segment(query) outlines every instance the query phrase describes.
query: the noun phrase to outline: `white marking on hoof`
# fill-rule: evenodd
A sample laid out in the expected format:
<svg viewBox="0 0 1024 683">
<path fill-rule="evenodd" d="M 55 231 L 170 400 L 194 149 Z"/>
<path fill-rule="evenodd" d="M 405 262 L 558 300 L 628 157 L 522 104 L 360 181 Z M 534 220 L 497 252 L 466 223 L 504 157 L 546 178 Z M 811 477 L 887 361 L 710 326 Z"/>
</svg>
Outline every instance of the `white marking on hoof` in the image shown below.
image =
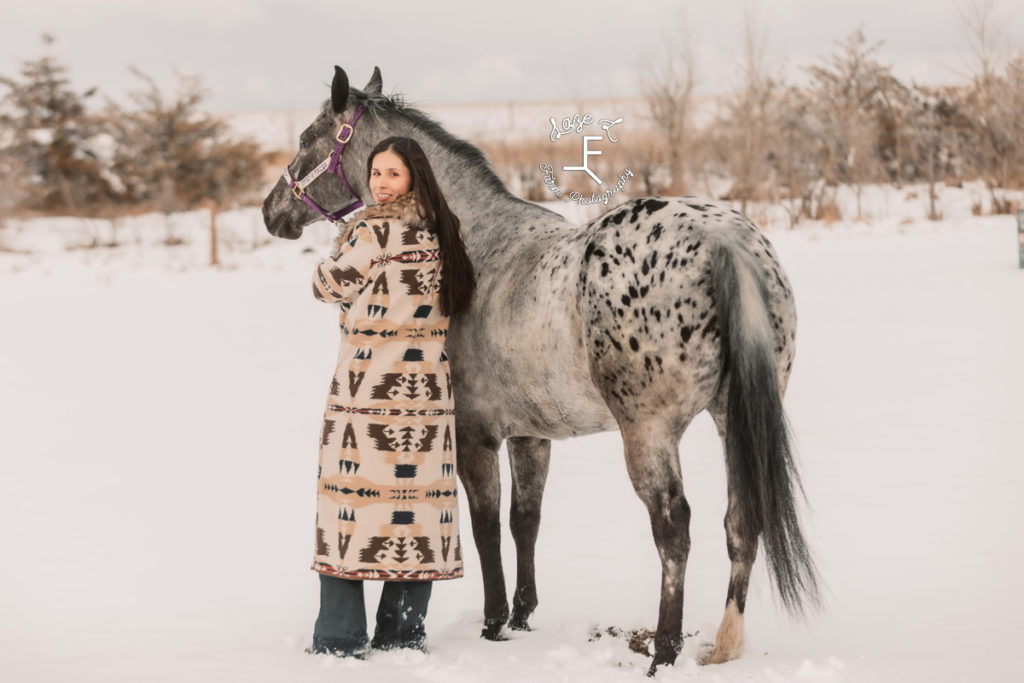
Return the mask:
<svg viewBox="0 0 1024 683">
<path fill-rule="evenodd" d="M 735 601 L 730 601 L 727 605 L 722 621 L 717 633 L 715 646 L 713 651 L 704 662 L 704 664 L 720 664 L 737 659 L 741 654 L 744 644 L 744 616 L 739 612 Z"/>
</svg>

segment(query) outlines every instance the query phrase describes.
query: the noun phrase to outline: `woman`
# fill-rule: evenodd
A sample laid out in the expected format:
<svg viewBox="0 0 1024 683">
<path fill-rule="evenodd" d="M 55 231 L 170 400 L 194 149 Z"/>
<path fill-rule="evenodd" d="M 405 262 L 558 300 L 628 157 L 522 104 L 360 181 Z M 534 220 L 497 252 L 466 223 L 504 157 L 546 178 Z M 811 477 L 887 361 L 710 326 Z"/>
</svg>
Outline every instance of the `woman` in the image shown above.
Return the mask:
<svg viewBox="0 0 1024 683">
<path fill-rule="evenodd" d="M 425 648 L 424 620 L 433 580 L 457 578 L 462 575 L 458 522 L 453 403 L 448 360 L 444 348 L 449 318 L 468 307 L 475 285 L 474 272 L 460 235 L 458 218 L 449 209 L 421 147 L 411 138 L 393 137 L 379 142 L 367 160 L 368 183 L 377 205 L 367 208 L 348 235 L 340 237 L 332 256 L 321 261 L 314 275 L 314 294 L 320 300 L 341 305 L 342 344 L 324 418 L 319 457 L 318 506 L 314 570 L 320 573 L 321 603 L 313 640 L 312 652 L 361 657 L 368 651 L 362 579 L 385 580 L 371 648 Z"/>
</svg>

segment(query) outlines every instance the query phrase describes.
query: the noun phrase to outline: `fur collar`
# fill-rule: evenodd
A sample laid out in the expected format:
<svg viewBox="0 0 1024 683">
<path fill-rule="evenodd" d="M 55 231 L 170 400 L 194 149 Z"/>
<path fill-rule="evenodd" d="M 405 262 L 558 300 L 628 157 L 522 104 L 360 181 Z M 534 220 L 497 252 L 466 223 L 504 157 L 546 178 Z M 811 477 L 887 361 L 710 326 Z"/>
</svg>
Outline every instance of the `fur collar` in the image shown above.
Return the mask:
<svg viewBox="0 0 1024 683">
<path fill-rule="evenodd" d="M 422 229 L 428 228 L 424 209 L 417 203 L 414 193 L 410 192 L 387 204 L 367 206 L 343 226 L 340 226 L 331 249 L 332 258 L 336 258 L 360 221 L 380 219 L 397 219 L 405 226 Z"/>
<path fill-rule="evenodd" d="M 426 227 L 426 214 L 424 209 L 419 205 L 413 192 L 409 192 L 394 201 L 386 204 L 368 206 L 359 218 L 363 220 L 386 218 L 398 219 L 405 226 L 420 228 Z"/>
</svg>

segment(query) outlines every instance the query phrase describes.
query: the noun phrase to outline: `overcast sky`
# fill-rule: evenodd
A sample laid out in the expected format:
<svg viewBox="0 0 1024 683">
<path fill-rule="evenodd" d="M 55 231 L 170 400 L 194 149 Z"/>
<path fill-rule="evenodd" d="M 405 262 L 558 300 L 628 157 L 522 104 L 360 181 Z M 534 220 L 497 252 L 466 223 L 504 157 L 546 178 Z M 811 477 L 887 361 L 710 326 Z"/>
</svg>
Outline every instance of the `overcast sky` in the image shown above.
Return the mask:
<svg viewBox="0 0 1024 683">
<path fill-rule="evenodd" d="M 171 0 L 164 2 L 125 0 L 24 0 L 5 3 L 0 22 L 0 74 L 14 75 L 21 61 L 44 54 L 43 32 L 56 36 L 52 53 L 71 68 L 72 82 L 80 89 L 95 86 L 115 99 L 139 84 L 127 67 L 135 66 L 166 84 L 178 73 L 201 76 L 210 93 L 209 107 L 219 110 L 307 108 L 324 99 L 334 63 L 345 68 L 358 88 L 365 84 L 375 64 L 383 69 L 385 92 L 401 92 L 413 103 L 562 99 L 639 95 L 641 77 L 656 57 L 666 31 L 685 24 L 697 56 L 701 91 L 723 91 L 735 82 L 735 65 L 742 52 L 742 0 L 593 0 L 581 3 L 558 0 L 349 1 L 345 0 Z M 767 39 L 767 55 L 778 68 L 799 75 L 801 66 L 825 58 L 839 41 L 861 26 L 870 41 L 885 41 L 878 55 L 902 78 L 935 84 L 961 81 L 971 49 L 953 0 L 753 0 Z M 996 12 L 1006 48 L 1024 48 L 1024 24 L 1009 0 L 996 0 Z"/>
</svg>

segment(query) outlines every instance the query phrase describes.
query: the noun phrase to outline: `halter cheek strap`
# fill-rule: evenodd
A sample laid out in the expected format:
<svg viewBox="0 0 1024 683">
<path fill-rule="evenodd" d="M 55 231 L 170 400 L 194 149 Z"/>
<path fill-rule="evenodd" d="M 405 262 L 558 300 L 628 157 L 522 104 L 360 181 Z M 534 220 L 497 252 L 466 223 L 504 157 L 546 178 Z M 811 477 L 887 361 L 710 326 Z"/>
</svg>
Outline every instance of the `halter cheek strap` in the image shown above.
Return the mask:
<svg viewBox="0 0 1024 683">
<path fill-rule="evenodd" d="M 287 166 L 284 171 L 283 177 L 295 197 L 302 201 L 330 222 L 335 222 L 364 206 L 362 202 L 346 178 L 341 160 L 342 154 L 352 135 L 356 123 L 364 111 L 364 107 L 359 106 L 347 123 L 342 124 L 335 138 L 335 147 L 331 154 L 300 180 L 295 180 Z M 341 179 L 354 201 L 334 212 L 329 212 L 307 194 L 306 189 L 325 172 L 336 176 Z"/>
</svg>

